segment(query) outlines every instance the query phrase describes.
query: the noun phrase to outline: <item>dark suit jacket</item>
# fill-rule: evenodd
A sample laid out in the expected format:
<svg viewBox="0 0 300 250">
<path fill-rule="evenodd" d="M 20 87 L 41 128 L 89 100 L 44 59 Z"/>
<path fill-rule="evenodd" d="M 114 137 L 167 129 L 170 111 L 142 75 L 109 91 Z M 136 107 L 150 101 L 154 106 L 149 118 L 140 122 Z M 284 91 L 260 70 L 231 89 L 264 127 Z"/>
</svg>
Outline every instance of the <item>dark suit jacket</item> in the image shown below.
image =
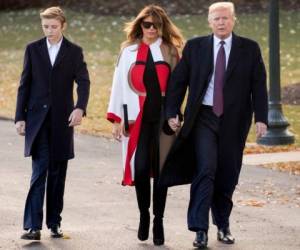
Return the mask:
<svg viewBox="0 0 300 250">
<path fill-rule="evenodd" d="M 224 178 L 226 178 L 226 172 L 234 173 L 234 182 L 237 182 L 242 160 L 242 154 L 254 111 L 256 122 L 262 122 L 267 124 L 267 115 L 268 111 L 266 81 L 266 73 L 259 46 L 256 42 L 233 34 L 231 50 L 228 63 L 223 91 L 224 101 L 224 112 L 221 120 L 219 146 L 219 162 L 218 171 L 224 169 Z M 184 123 L 179 135 L 172 148 L 168 156 L 161 175 L 161 183 L 171 186 L 181 184 L 190 183 L 194 173 L 195 160 L 194 158 L 192 144 L 189 136 L 202 103 L 205 94 L 213 71 L 213 35 L 203 37 L 199 37 L 188 41 L 183 51 L 183 55 L 179 63 L 175 69 L 171 77 L 166 96 L 166 117 L 171 118 L 180 113 L 180 108 L 184 98 L 187 88 L 188 90 L 187 102 L 184 113 Z"/>
<path fill-rule="evenodd" d="M 89 90 L 90 82 L 86 64 L 83 59 L 82 49 L 64 38 L 54 64 L 52 68 L 49 56 L 45 37 L 28 45 L 25 52 L 23 71 L 21 76 L 20 85 L 18 89 L 15 122 L 23 120 L 26 121 L 25 150 L 25 156 L 30 156 L 32 151 L 33 142 L 49 110 L 51 113 L 51 124 L 52 158 L 55 160 L 64 160 L 74 158 L 73 135 L 73 128 L 68 126 L 68 117 L 75 108 L 79 108 L 86 111 L 89 94 Z M 74 80 L 77 84 L 77 93 L 78 99 L 76 105 L 74 106 L 73 94 Z"/>
</svg>

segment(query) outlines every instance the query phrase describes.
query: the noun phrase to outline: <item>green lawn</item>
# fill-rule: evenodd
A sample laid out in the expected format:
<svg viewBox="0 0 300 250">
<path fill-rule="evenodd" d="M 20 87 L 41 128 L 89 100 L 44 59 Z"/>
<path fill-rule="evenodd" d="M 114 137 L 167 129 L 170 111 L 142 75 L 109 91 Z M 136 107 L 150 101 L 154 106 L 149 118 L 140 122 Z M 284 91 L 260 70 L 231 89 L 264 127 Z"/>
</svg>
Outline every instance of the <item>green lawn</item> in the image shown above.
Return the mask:
<svg viewBox="0 0 300 250">
<path fill-rule="evenodd" d="M 110 124 L 105 120 L 105 116 L 114 65 L 116 59 L 119 51 L 119 47 L 124 38 L 122 30 L 124 22 L 129 21 L 132 17 L 112 16 L 97 16 L 93 14 L 73 12 L 67 9 L 68 27 L 66 34 L 67 38 L 84 47 L 85 55 L 91 77 L 92 83 L 91 97 L 88 110 L 88 117 L 81 128 L 82 131 L 92 132 L 99 134 L 106 134 L 110 129 Z M 13 117 L 15 105 L 15 97 L 21 70 L 24 50 L 25 45 L 29 42 L 37 39 L 42 36 L 39 17 L 39 11 L 35 9 L 19 11 L 0 12 L 0 65 L 1 69 L 0 80 L 0 115 Z M 300 44 L 297 39 L 299 37 L 300 29 L 299 14 L 295 11 L 284 12 L 280 13 L 281 49 L 281 81 L 283 85 L 299 82 L 300 80 L 300 59 Z M 257 40 L 261 46 L 266 65 L 268 65 L 268 17 L 266 13 L 258 14 L 244 14 L 238 15 L 238 22 L 236 26 L 236 33 Z M 204 35 L 210 32 L 205 15 L 198 16 L 182 15 L 180 16 L 172 16 L 172 20 L 180 27 L 186 39 L 200 35 Z M 285 108 L 287 117 L 288 117 L 294 131 L 300 135 L 300 121 L 295 117 L 300 117 L 300 108 L 296 106 L 290 107 Z"/>
</svg>

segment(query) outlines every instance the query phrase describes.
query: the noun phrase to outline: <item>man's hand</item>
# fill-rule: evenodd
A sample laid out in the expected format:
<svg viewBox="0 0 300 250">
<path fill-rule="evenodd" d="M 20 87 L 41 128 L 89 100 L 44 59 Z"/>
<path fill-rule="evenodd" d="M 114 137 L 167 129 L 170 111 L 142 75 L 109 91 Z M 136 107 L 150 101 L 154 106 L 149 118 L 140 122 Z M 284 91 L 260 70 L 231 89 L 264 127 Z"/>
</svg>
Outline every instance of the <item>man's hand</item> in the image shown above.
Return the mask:
<svg viewBox="0 0 300 250">
<path fill-rule="evenodd" d="M 256 122 L 256 135 L 257 139 L 265 135 L 267 131 L 267 125 L 261 122 Z"/>
<path fill-rule="evenodd" d="M 176 118 L 171 118 L 168 120 L 168 124 L 173 131 L 175 132 L 181 127 L 181 123 L 177 114 Z"/>
<path fill-rule="evenodd" d="M 71 127 L 76 126 L 81 124 L 83 114 L 83 110 L 78 108 L 74 109 L 76 110 L 73 110 L 69 117 L 69 127 Z"/>
<path fill-rule="evenodd" d="M 112 132 L 113 138 L 120 142 L 121 141 L 122 125 L 119 123 L 115 123 L 117 122 L 113 123 Z"/>
<path fill-rule="evenodd" d="M 26 124 L 25 121 L 17 121 L 15 125 L 15 127 L 17 131 L 18 134 L 24 136 L 25 134 L 25 128 Z"/>
</svg>

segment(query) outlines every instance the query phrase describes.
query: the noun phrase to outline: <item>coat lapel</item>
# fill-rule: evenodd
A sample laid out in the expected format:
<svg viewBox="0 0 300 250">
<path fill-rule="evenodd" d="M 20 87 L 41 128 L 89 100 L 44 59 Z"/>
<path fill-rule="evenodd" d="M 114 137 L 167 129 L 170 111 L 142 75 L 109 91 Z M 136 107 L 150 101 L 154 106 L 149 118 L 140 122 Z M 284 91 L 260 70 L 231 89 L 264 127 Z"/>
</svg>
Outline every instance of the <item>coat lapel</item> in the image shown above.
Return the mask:
<svg viewBox="0 0 300 250">
<path fill-rule="evenodd" d="M 199 52 L 200 52 L 199 58 L 202 58 L 202 60 L 199 60 L 203 63 L 200 63 L 200 67 L 202 67 L 203 76 L 205 76 L 205 78 L 210 78 L 211 74 L 212 74 L 213 64 L 213 36 L 211 35 L 209 36 L 208 36 L 203 46 L 203 48 L 201 48 Z M 203 69 L 204 67 L 204 71 Z"/>
<path fill-rule="evenodd" d="M 234 34 L 233 35 L 232 40 L 232 44 L 227 67 L 225 79 L 226 79 L 225 83 L 226 85 L 226 83 L 234 69 L 237 64 L 239 57 L 241 53 L 241 42 L 239 37 Z"/>
<path fill-rule="evenodd" d="M 54 63 L 53 68 L 60 64 L 62 60 L 65 56 L 67 51 L 68 46 L 68 42 L 64 36 L 63 39 L 63 40 L 60 48 Z"/>
<path fill-rule="evenodd" d="M 45 38 L 41 40 L 40 39 L 39 46 L 39 52 L 41 55 L 47 66 L 51 69 L 52 67 L 50 60 L 50 59 L 47 46 L 46 38 Z"/>
<path fill-rule="evenodd" d="M 207 38 L 199 49 L 198 54 L 198 60 L 195 64 L 199 63 L 199 72 L 202 72 L 199 74 L 200 80 L 199 78 L 199 82 L 203 86 L 199 86 L 197 96 L 197 100 L 201 99 L 203 91 L 204 90 L 205 91 L 208 85 L 208 83 L 211 77 L 213 68 L 213 36 L 211 35 L 207 37 Z"/>
</svg>

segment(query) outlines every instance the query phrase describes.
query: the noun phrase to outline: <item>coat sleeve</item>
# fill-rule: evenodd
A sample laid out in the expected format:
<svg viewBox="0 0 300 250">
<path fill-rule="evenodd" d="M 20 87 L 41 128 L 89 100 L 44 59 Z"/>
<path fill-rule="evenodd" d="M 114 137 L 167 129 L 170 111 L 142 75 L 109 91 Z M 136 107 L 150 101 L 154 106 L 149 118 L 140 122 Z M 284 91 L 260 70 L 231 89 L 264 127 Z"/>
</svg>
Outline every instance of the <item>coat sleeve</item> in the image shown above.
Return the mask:
<svg viewBox="0 0 300 250">
<path fill-rule="evenodd" d="M 126 72 L 124 70 L 124 50 L 120 55 L 117 62 L 114 73 L 113 78 L 111 91 L 109 103 L 107 113 L 107 120 L 108 120 L 113 123 L 116 122 L 116 123 L 120 123 L 122 119 L 123 97 L 123 88 L 122 81 L 127 78 Z"/>
<path fill-rule="evenodd" d="M 166 115 L 166 119 L 172 118 L 176 117 L 177 114 L 180 114 L 180 110 L 186 91 L 189 80 L 189 52 L 190 54 L 189 41 L 184 48 L 183 50 L 182 57 L 172 73 L 168 86 L 166 96 L 166 106 L 165 111 Z"/>
<path fill-rule="evenodd" d="M 258 45 L 259 44 L 256 44 L 255 51 L 255 56 L 252 74 L 252 97 L 254 113 L 255 122 L 262 122 L 266 124 L 268 123 L 268 98 L 267 94 L 266 77 L 266 72 L 260 49 Z"/>
<path fill-rule="evenodd" d="M 25 51 L 23 67 L 23 70 L 21 75 L 20 84 L 17 91 L 17 101 L 16 105 L 15 122 L 21 121 L 25 121 L 26 119 L 26 115 L 29 96 L 32 77 L 32 67 L 31 62 L 30 51 L 29 46 L 27 46 Z"/>
<path fill-rule="evenodd" d="M 79 56 L 77 60 L 77 64 L 75 74 L 75 81 L 77 84 L 77 98 L 78 96 L 77 103 L 75 107 L 75 108 L 79 108 L 83 110 L 84 111 L 84 115 L 86 115 L 86 110 L 89 97 L 90 89 L 90 85 L 89 74 L 87 68 L 87 66 L 84 60 L 82 49 L 80 48 L 79 52 Z"/>
</svg>

